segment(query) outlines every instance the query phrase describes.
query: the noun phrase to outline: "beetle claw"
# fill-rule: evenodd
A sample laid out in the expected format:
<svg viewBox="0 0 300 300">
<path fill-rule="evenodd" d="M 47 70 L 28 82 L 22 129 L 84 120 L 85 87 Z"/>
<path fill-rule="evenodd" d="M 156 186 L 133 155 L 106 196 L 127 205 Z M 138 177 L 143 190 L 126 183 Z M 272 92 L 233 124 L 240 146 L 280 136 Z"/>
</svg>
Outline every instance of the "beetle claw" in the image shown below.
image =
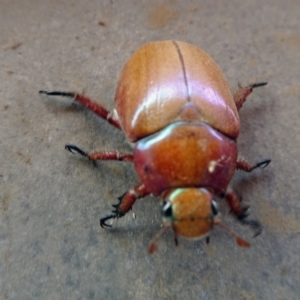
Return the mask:
<svg viewBox="0 0 300 300">
<path fill-rule="evenodd" d="M 44 94 L 50 96 L 60 96 L 64 97 L 75 98 L 76 94 L 74 93 L 68 92 L 54 91 L 50 91 L 40 90 L 39 92 L 40 94 Z"/>
<path fill-rule="evenodd" d="M 260 222 L 256 220 L 251 220 L 239 219 L 242 223 L 243 224 L 248 225 L 254 230 L 254 234 L 253 237 L 256 237 L 261 234 L 262 230 L 262 226 Z"/>
<path fill-rule="evenodd" d="M 109 215 L 100 219 L 100 226 L 103 228 L 109 228 L 113 226 L 111 225 L 106 223 L 107 220 L 112 219 L 118 217 L 114 214 L 110 214 L 112 215 Z"/>
<path fill-rule="evenodd" d="M 256 168 L 261 168 L 263 169 L 267 167 L 271 161 L 271 159 L 266 159 L 258 163 L 254 166 L 254 170 Z"/>
<path fill-rule="evenodd" d="M 119 203 L 120 203 L 126 194 L 126 191 L 125 193 L 118 197 Z M 118 203 L 118 205 L 119 205 L 119 204 Z"/>
<path fill-rule="evenodd" d="M 113 226 L 111 225 L 106 223 L 107 220 L 112 219 L 119 218 L 123 216 L 124 216 L 124 214 L 118 211 L 118 208 L 120 203 L 116 204 L 111 205 L 116 209 L 112 210 L 112 214 L 107 216 L 100 219 L 100 226 L 103 228 L 109 228 Z"/>
<path fill-rule="evenodd" d="M 77 146 L 69 144 L 66 144 L 65 147 L 65 149 L 72 153 L 72 154 L 76 154 L 77 153 L 83 156 L 88 157 L 88 154 L 84 151 L 77 147 Z"/>
<path fill-rule="evenodd" d="M 263 86 L 267 85 L 268 82 L 263 82 L 259 83 L 255 83 L 250 85 L 250 88 L 254 88 Z"/>
<path fill-rule="evenodd" d="M 249 205 L 245 205 L 241 208 L 243 209 L 243 213 L 245 213 L 249 210 L 250 206 Z"/>
<path fill-rule="evenodd" d="M 243 223 L 245 218 L 246 219 L 249 215 L 246 211 L 248 211 L 246 210 L 248 209 L 244 210 L 243 211 L 239 216 L 238 214 L 238 220 L 242 221 Z"/>
<path fill-rule="evenodd" d="M 119 208 L 121 201 L 117 204 L 113 204 L 112 206 L 114 209 L 113 208 L 112 212 L 115 216 L 117 218 L 123 217 L 124 215 L 125 214 L 121 212 L 120 213 Z"/>
</svg>

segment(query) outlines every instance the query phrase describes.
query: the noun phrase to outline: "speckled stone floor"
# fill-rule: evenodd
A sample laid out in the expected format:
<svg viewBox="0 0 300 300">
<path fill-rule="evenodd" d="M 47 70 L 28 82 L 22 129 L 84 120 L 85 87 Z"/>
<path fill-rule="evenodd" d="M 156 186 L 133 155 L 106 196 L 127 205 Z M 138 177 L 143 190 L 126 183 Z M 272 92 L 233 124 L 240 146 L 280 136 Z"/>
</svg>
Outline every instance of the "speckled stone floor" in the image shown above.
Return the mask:
<svg viewBox="0 0 300 300">
<path fill-rule="evenodd" d="M 300 6 L 297 0 L 227 1 L 168 0 L 164 1 L 127 0 L 73 1 L 1 0 L 0 5 L 0 229 L 0 299 L 249 299 L 300 299 L 300 201 L 299 197 L 300 117 Z M 266 169 L 247 174 L 237 173 L 233 181 L 233 187 L 251 207 L 251 216 L 260 220 L 265 230 L 253 240 L 251 230 L 238 224 L 229 213 L 227 207 L 220 201 L 223 218 L 239 235 L 251 242 L 251 249 L 239 248 L 230 236 L 218 228 L 212 232 L 210 245 L 202 241 L 192 242 L 181 240 L 178 247 L 174 246 L 172 232 L 166 233 L 160 241 L 158 251 L 150 257 L 147 252 L 148 243 L 161 226 L 160 207 L 157 198 L 149 197 L 137 202 L 132 213 L 114 223 L 113 229 L 105 231 L 99 227 L 99 218 L 108 213 L 118 197 L 138 181 L 133 168 L 129 163 L 108 162 L 98 163 L 97 167 L 66 152 L 63 145 L 71 142 L 87 150 L 112 149 L 129 152 L 131 148 L 121 133 L 90 113 L 67 100 L 43 98 L 37 92 L 41 89 L 56 89 L 83 92 L 112 110 L 118 77 L 123 65 L 137 47 L 146 42 L 160 39 L 176 39 L 194 43 L 209 52 L 222 68 L 234 90 L 239 84 L 269 81 L 266 87 L 255 90 L 241 111 L 242 130 L 238 145 L 243 156 L 253 163 L 268 157 L 273 161 Z"/>
</svg>

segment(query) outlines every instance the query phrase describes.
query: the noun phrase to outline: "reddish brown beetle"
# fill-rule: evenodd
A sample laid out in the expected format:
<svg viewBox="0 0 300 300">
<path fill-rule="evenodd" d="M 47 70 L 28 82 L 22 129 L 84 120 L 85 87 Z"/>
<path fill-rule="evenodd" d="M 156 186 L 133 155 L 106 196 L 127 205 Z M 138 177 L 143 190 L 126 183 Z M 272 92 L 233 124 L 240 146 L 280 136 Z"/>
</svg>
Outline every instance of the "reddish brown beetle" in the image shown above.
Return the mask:
<svg viewBox="0 0 300 300">
<path fill-rule="evenodd" d="M 214 225 L 221 225 L 233 235 L 240 246 L 250 246 L 247 242 L 237 236 L 220 222 L 217 205 L 213 198 L 218 195 L 225 198 L 231 210 L 241 222 L 252 226 L 259 235 L 261 228 L 259 222 L 247 219 L 246 208 L 241 206 L 239 198 L 228 185 L 236 169 L 249 172 L 259 167 L 266 167 L 272 160 L 266 159 L 254 165 L 237 158 L 236 141 L 240 131 L 240 123 L 238 111 L 254 88 L 268 84 L 266 82 L 255 84 L 239 89 L 236 94 L 232 95 L 227 81 L 222 72 L 210 56 L 198 47 L 187 43 L 176 41 L 159 41 L 146 44 L 137 50 L 126 64 L 122 72 L 118 85 L 115 98 L 115 113 L 111 114 L 106 109 L 80 94 L 52 91 L 40 91 L 40 93 L 55 96 L 63 96 L 73 98 L 91 110 L 117 128 L 122 129 L 129 141 L 135 143 L 133 154 L 121 153 L 114 151 L 102 151 L 89 154 L 74 145 L 66 145 L 66 149 L 73 153 L 78 153 L 93 161 L 98 160 L 116 160 L 133 162 L 141 182 L 122 196 L 110 215 L 100 219 L 100 227 L 110 227 L 107 220 L 124 216 L 132 207 L 136 200 L 150 194 L 163 197 L 162 215 L 166 224 L 154 238 L 149 249 L 151 253 L 155 250 L 157 239 L 167 227 L 174 229 L 176 243 L 177 235 L 193 239 L 207 237 Z"/>
</svg>

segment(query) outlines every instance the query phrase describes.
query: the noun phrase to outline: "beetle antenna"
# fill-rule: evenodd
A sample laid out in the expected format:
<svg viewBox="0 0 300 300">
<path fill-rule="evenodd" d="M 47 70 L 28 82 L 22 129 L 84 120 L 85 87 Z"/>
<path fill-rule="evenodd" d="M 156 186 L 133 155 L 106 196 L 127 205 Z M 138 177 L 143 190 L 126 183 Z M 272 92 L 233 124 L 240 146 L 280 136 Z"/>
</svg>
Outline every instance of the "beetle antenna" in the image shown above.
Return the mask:
<svg viewBox="0 0 300 300">
<path fill-rule="evenodd" d="M 159 232 L 155 235 L 151 241 L 150 245 L 148 249 L 148 253 L 151 254 L 153 254 L 157 249 L 157 242 L 162 235 L 167 229 L 171 227 L 171 224 L 164 224 L 164 225 Z"/>
<path fill-rule="evenodd" d="M 223 228 L 225 230 L 231 235 L 235 238 L 237 244 L 242 247 L 250 247 L 250 243 L 248 243 L 248 242 L 237 235 L 235 234 L 233 230 L 229 228 L 229 227 L 219 220 L 217 221 L 215 221 L 214 224 L 219 226 Z"/>
</svg>

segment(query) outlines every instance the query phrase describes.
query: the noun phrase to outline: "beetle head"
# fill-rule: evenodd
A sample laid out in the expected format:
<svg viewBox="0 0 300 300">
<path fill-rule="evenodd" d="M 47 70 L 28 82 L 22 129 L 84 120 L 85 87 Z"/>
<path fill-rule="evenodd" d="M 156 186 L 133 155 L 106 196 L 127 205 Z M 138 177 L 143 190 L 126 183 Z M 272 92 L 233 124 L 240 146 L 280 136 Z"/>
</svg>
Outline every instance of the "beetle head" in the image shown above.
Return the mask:
<svg viewBox="0 0 300 300">
<path fill-rule="evenodd" d="M 213 227 L 214 221 L 218 214 L 218 210 L 217 203 L 212 198 L 212 194 L 205 189 L 190 188 L 176 189 L 165 194 L 162 208 L 162 212 L 164 223 L 166 224 L 170 223 L 176 235 L 181 236 L 185 238 L 198 239 L 204 238 L 209 234 Z"/>
<path fill-rule="evenodd" d="M 208 236 L 214 225 L 218 225 L 222 227 L 227 231 L 235 238 L 238 245 L 245 247 L 251 246 L 247 242 L 235 235 L 235 233 L 220 221 L 219 212 L 217 203 L 213 199 L 213 195 L 207 189 L 201 188 L 178 188 L 166 192 L 163 197 L 162 213 L 164 222 L 164 226 L 153 239 L 149 248 L 149 253 L 153 253 L 156 249 L 156 245 L 157 241 L 167 228 L 172 228 L 175 236 L 175 242 L 177 245 L 177 236 L 181 236 L 185 238 L 194 239 L 201 239 Z"/>
</svg>

